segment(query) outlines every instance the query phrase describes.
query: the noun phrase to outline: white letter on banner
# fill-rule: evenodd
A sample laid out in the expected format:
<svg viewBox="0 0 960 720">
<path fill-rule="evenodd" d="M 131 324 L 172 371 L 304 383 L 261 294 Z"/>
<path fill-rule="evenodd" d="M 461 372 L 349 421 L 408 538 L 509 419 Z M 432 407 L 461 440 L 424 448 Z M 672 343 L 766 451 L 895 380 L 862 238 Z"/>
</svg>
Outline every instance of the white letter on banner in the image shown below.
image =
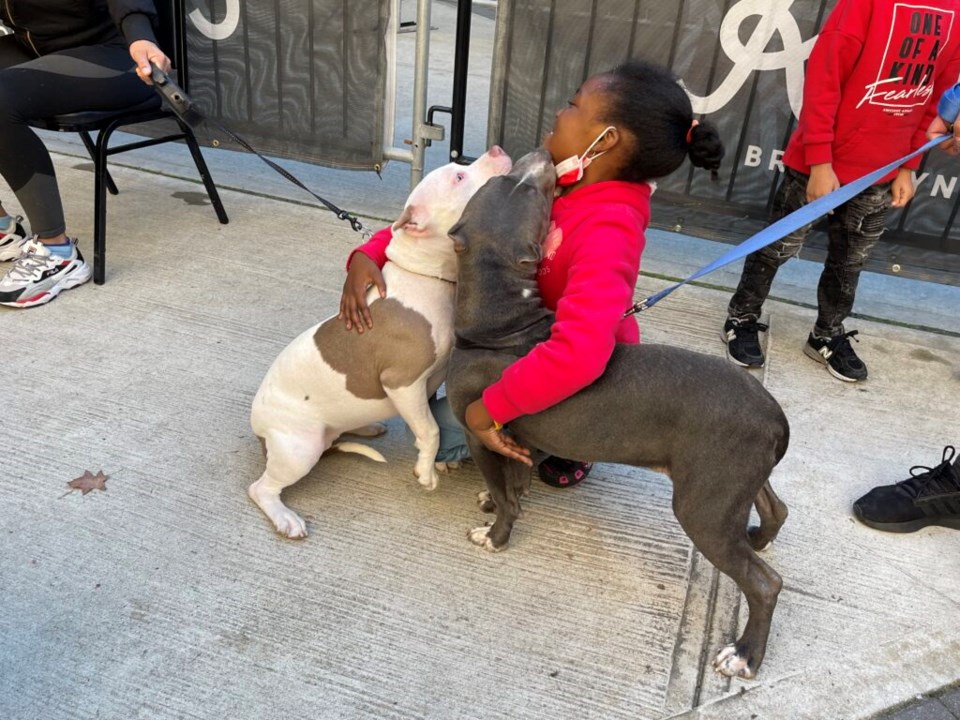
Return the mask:
<svg viewBox="0 0 960 720">
<path fill-rule="evenodd" d="M 762 156 L 762 148 L 754 145 L 748 145 L 744 160 L 744 166 L 749 167 L 757 167 L 760 165 Z"/>
<path fill-rule="evenodd" d="M 934 181 L 934 185 L 929 195 L 934 196 L 939 192 L 946 199 L 950 199 L 954 191 L 957 180 L 956 176 L 950 177 L 949 184 L 944 176 L 938 174 Z"/>
<path fill-rule="evenodd" d="M 239 0 L 226 0 L 226 13 L 224 19 L 220 22 L 215 24 L 207 20 L 198 8 L 189 13 L 188 17 L 202 34 L 211 39 L 217 41 L 229 38 L 235 31 L 239 22 L 240 12 Z"/>
<path fill-rule="evenodd" d="M 781 173 L 785 171 L 782 161 L 782 157 L 784 154 L 784 150 L 775 150 L 771 152 L 771 157 L 768 170 L 778 169 Z"/>
<path fill-rule="evenodd" d="M 719 37 L 721 46 L 733 65 L 728 75 L 714 92 L 705 97 L 689 94 L 695 114 L 707 114 L 720 110 L 737 94 L 754 70 L 785 70 L 788 99 L 793 114 L 799 118 L 803 92 L 803 65 L 809 55 L 816 37 L 803 41 L 797 24 L 789 9 L 794 0 L 741 0 L 728 11 L 720 26 Z M 740 29 L 745 20 L 755 15 L 761 18 L 745 46 L 740 40 Z M 779 33 L 784 50 L 775 52 L 764 52 L 775 32 Z"/>
</svg>

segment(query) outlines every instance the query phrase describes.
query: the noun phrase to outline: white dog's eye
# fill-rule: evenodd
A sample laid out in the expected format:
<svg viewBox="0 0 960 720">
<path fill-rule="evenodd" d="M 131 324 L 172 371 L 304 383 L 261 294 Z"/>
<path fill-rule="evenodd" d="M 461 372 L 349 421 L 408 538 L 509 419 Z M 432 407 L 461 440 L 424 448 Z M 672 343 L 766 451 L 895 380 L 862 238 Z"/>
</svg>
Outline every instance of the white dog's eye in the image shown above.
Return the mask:
<svg viewBox="0 0 960 720">
<path fill-rule="evenodd" d="M 466 177 L 464 173 L 457 173 L 456 176 L 456 180 L 459 182 L 463 181 Z"/>
</svg>

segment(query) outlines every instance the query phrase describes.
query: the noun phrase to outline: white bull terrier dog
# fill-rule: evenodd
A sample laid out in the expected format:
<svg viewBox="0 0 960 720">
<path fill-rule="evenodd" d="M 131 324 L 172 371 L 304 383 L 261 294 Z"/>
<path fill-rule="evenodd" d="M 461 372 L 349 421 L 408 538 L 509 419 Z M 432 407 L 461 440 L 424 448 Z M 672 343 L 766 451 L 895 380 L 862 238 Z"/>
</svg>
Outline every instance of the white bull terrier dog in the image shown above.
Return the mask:
<svg viewBox="0 0 960 720">
<path fill-rule="evenodd" d="M 399 414 L 411 428 L 419 451 L 414 473 L 425 488 L 433 490 L 439 482 L 434 462 L 439 446 L 439 429 L 428 407 L 428 399 L 442 384 L 454 338 L 453 319 L 457 262 L 448 230 L 457 222 L 468 200 L 489 178 L 511 171 L 511 159 L 496 145 L 469 166 L 449 164 L 431 172 L 413 189 L 400 218 L 395 222 L 383 272 L 388 295 L 382 299 L 374 286 L 367 297 L 375 329 L 361 334 L 346 331 L 335 315 L 303 332 L 284 349 L 270 367 L 254 399 L 251 414 L 251 427 L 264 446 L 266 470 L 248 489 L 249 496 L 271 520 L 279 533 L 291 538 L 306 537 L 305 521 L 281 502 L 280 492 L 307 474 L 342 433 L 354 431 L 362 435 L 378 434 L 377 422 Z M 338 443 L 337 449 L 361 453 L 383 462 L 380 454 L 357 443 Z"/>
</svg>

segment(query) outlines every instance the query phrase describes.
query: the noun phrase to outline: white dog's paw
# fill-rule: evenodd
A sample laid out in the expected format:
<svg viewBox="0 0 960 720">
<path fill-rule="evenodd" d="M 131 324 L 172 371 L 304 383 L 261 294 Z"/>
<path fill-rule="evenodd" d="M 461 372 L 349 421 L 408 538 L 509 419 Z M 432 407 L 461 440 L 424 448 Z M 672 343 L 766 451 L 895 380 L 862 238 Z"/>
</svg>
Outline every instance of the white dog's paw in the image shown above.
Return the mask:
<svg viewBox="0 0 960 720">
<path fill-rule="evenodd" d="M 748 660 L 738 655 L 735 644 L 731 644 L 724 647 L 718 654 L 713 663 L 714 669 L 719 673 L 728 677 L 739 677 L 745 679 L 752 679 L 756 676 L 756 671 L 750 667 Z"/>
<path fill-rule="evenodd" d="M 420 470 L 419 465 L 414 468 L 414 474 L 417 478 L 419 483 L 426 489 L 430 491 L 435 490 L 439 482 L 439 477 L 436 469 L 432 461 L 423 472 Z"/>
<path fill-rule="evenodd" d="M 489 537 L 490 526 L 483 526 L 472 529 L 468 531 L 468 538 L 470 542 L 490 552 L 499 552 L 505 549 L 505 547 L 496 548 Z"/>
<path fill-rule="evenodd" d="M 278 533 L 292 539 L 301 539 L 307 537 L 307 531 L 305 521 L 298 515 L 288 508 L 284 507 L 282 511 L 271 517 L 276 527 Z"/>
<path fill-rule="evenodd" d="M 453 470 L 457 470 L 461 467 L 461 463 L 458 461 L 449 461 L 447 462 L 435 462 L 434 465 L 436 471 L 440 473 L 445 474 Z"/>
<path fill-rule="evenodd" d="M 298 539 L 306 537 L 307 533 L 305 521 L 291 509 L 284 505 L 277 495 L 264 492 L 259 482 L 252 484 L 248 490 L 248 495 L 268 517 L 274 525 L 278 533 L 292 539 Z"/>
</svg>

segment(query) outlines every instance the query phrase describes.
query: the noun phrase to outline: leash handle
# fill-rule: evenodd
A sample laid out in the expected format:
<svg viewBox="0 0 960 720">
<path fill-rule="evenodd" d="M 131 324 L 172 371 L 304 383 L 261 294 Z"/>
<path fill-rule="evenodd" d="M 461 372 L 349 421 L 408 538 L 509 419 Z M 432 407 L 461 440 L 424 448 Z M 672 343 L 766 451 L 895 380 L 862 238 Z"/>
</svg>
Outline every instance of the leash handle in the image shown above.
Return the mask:
<svg viewBox="0 0 960 720">
<path fill-rule="evenodd" d="M 744 257 L 804 226 L 810 224 L 880 180 L 884 176 L 910 160 L 952 137 L 952 135 L 944 135 L 928 141 L 920 148 L 809 203 L 766 227 L 729 251 L 716 260 L 697 271 L 684 280 L 666 288 L 636 303 L 624 313 L 624 317 L 646 310 L 680 287 L 721 267 Z M 956 92 L 956 108 L 960 114 L 960 83 L 953 88 Z"/>
<path fill-rule="evenodd" d="M 181 120 L 187 121 L 187 115 L 193 106 L 192 100 L 171 78 L 156 65 L 150 62 L 151 80 L 159 94 L 165 99 Z"/>
</svg>

